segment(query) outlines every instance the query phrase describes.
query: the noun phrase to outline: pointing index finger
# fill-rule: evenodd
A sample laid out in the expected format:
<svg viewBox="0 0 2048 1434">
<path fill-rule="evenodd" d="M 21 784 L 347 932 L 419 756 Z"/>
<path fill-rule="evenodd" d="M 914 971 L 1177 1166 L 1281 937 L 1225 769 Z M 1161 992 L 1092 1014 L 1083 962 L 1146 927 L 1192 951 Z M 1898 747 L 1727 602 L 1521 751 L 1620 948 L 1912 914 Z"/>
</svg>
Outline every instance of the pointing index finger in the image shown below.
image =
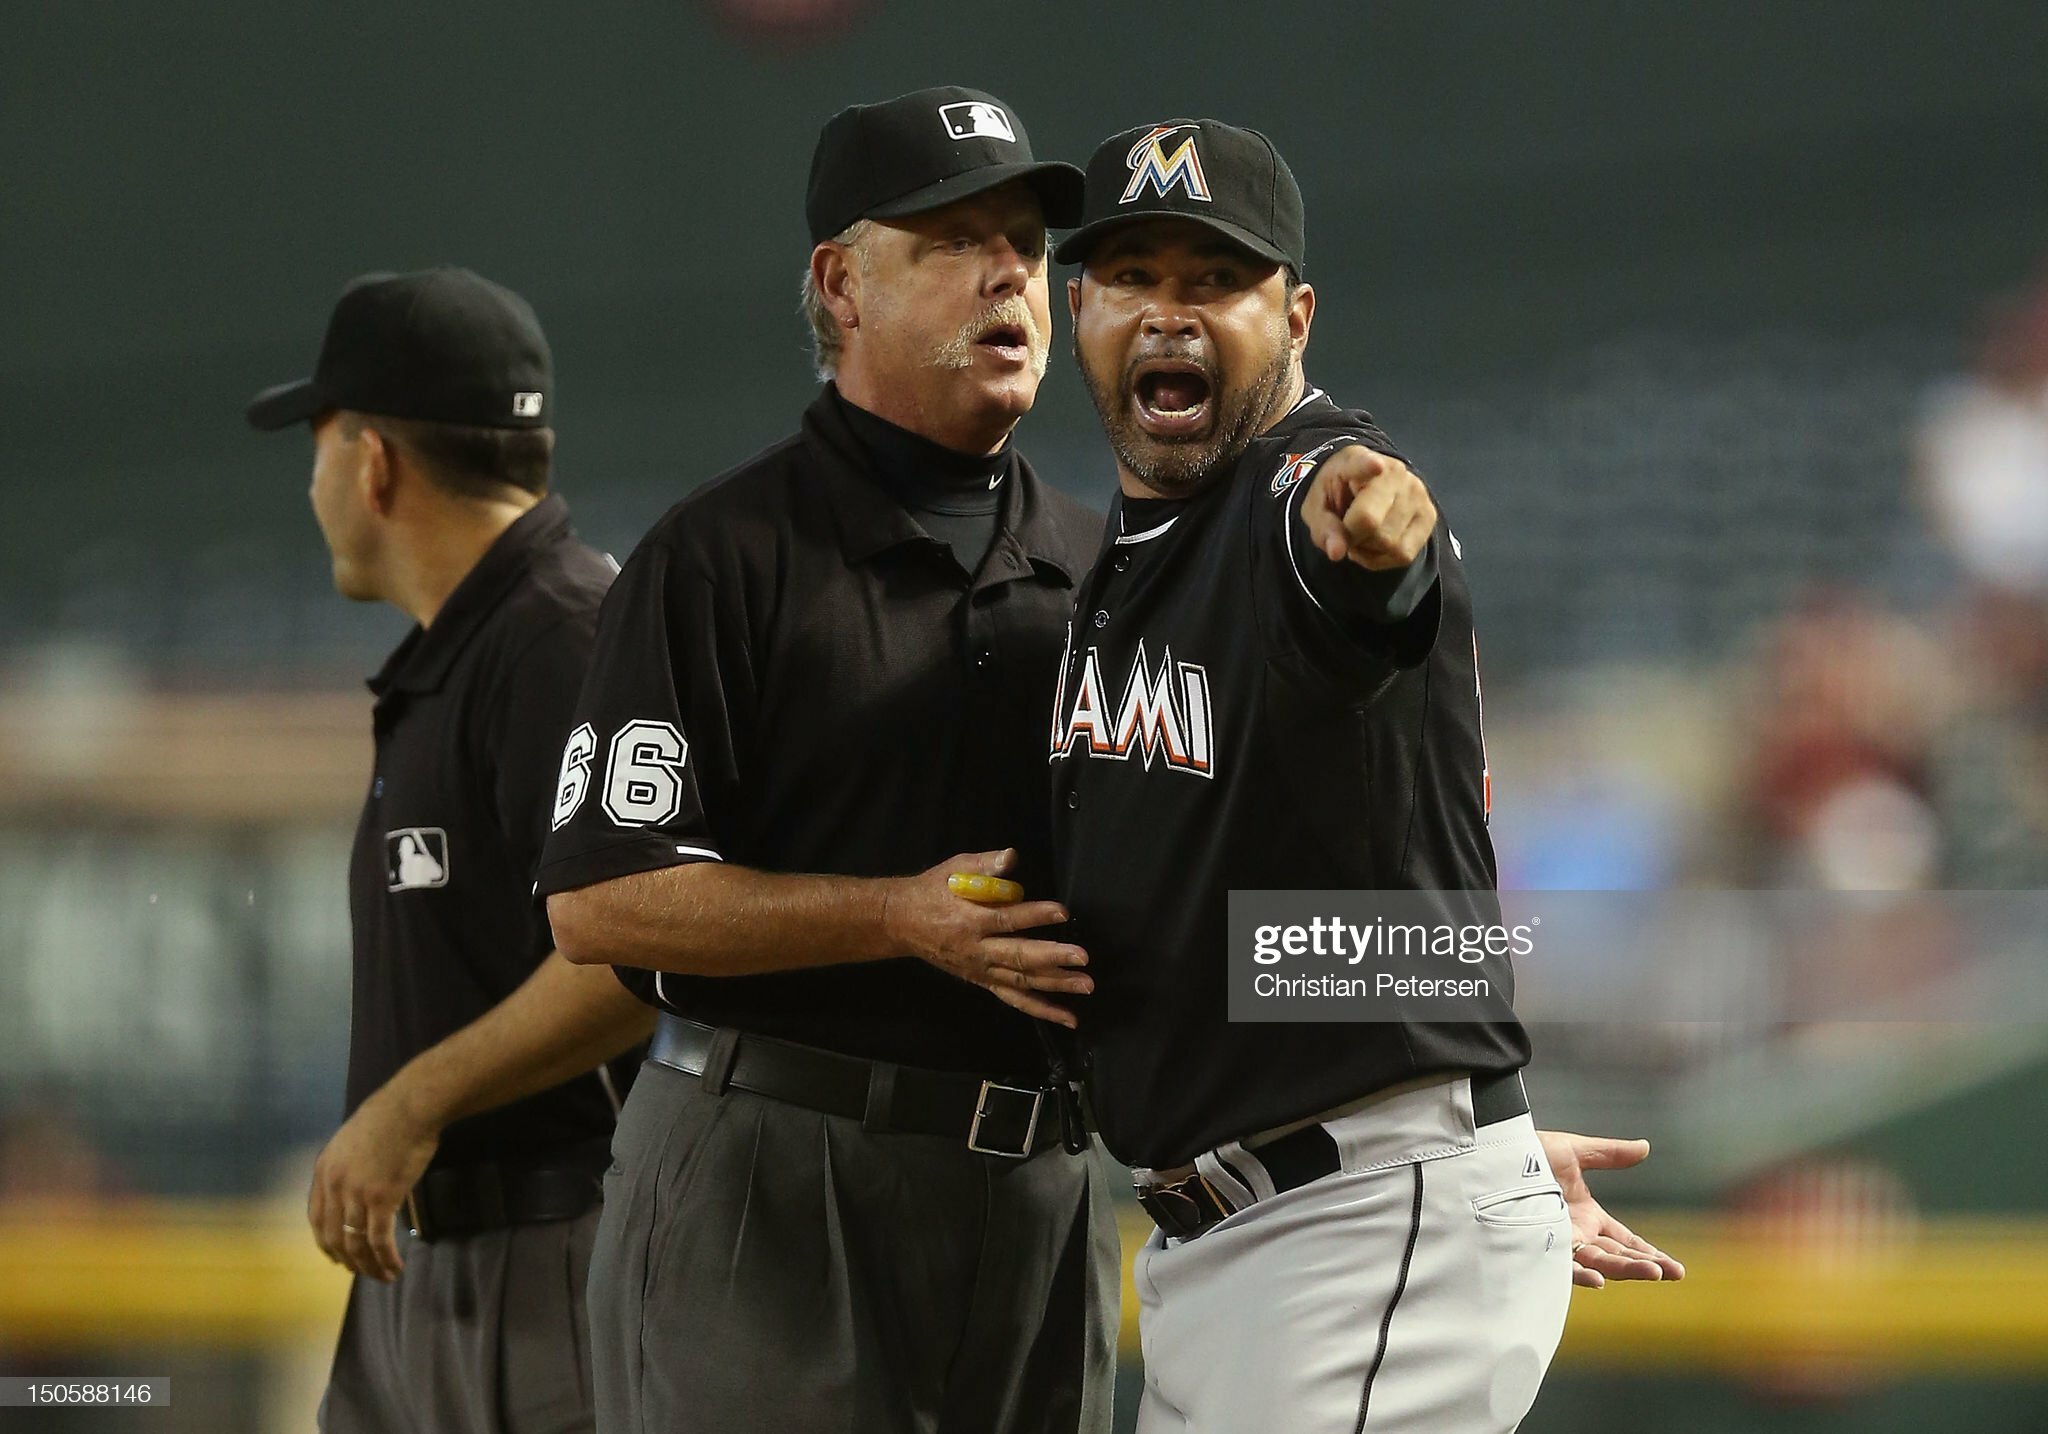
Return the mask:
<svg viewBox="0 0 2048 1434">
<path fill-rule="evenodd" d="M 1354 482 L 1367 480 L 1381 472 L 1387 466 L 1384 457 L 1362 442 L 1352 442 L 1344 445 L 1326 460 L 1327 467 L 1338 477 Z"/>
</svg>

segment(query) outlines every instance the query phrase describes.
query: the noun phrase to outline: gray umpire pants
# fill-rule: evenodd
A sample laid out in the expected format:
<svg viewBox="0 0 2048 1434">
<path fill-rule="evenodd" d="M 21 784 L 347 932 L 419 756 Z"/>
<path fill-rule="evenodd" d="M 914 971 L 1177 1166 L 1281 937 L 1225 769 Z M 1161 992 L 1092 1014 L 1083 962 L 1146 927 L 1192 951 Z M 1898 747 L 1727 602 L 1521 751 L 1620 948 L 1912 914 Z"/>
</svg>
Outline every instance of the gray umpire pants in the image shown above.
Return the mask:
<svg viewBox="0 0 2048 1434">
<path fill-rule="evenodd" d="M 860 1123 L 732 1089 L 710 1094 L 697 1078 L 652 1062 L 643 1068 L 619 1120 L 591 1272 L 589 1299 L 599 1434 L 1105 1434 L 1110 1426 L 1120 1275 L 1118 1238 L 1100 1160 L 1051 1149 L 1025 1161 L 971 1153 L 962 1139 L 866 1131 Z"/>
<path fill-rule="evenodd" d="M 531 1224 L 429 1243 L 399 1232 L 404 1271 L 392 1286 L 358 1275 L 350 1297 L 318 1425 L 324 1434 L 587 1434 L 594 1428 L 585 1286 L 599 1215 L 595 1209 L 574 1220 Z"/>
</svg>

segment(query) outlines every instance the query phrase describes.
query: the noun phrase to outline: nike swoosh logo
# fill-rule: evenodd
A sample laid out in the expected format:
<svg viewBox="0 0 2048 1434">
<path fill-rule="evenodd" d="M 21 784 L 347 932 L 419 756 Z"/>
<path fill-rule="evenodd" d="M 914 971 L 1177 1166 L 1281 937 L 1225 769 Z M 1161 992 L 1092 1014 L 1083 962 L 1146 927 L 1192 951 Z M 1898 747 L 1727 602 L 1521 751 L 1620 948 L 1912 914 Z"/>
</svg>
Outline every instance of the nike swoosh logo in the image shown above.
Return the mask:
<svg viewBox="0 0 2048 1434">
<path fill-rule="evenodd" d="M 991 491 L 997 488 L 1002 482 L 1005 475 L 1000 472 L 991 478 L 988 486 Z"/>
</svg>

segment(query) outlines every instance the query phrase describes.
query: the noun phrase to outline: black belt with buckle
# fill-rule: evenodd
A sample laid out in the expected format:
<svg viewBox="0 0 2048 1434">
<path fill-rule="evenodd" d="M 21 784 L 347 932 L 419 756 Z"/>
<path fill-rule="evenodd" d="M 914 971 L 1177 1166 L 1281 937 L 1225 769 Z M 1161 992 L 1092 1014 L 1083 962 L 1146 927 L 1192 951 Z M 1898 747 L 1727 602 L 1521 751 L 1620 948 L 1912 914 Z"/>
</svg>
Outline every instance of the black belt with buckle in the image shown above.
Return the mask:
<svg viewBox="0 0 2048 1434">
<path fill-rule="evenodd" d="M 602 1197 L 602 1174 L 610 1156 L 601 1141 L 592 1146 L 559 1153 L 560 1164 L 530 1167 L 486 1163 L 429 1170 L 408 1195 L 401 1212 L 413 1236 L 425 1241 L 459 1238 L 507 1227 L 573 1219 L 593 1208 Z"/>
<path fill-rule="evenodd" d="M 728 1086 L 812 1110 L 860 1121 L 869 1131 L 955 1137 L 976 1153 L 1023 1159 L 1060 1142 L 1062 1124 L 1048 1107 L 1048 1090 L 868 1059 L 733 1030 L 716 1028 L 665 1012 L 659 1016 L 648 1059 L 705 1080 L 708 1088 L 721 1091 Z"/>
<path fill-rule="evenodd" d="M 1138 1203 L 1166 1235 L 1184 1240 L 1195 1238 L 1242 1208 L 1198 1172 L 1166 1185 L 1136 1185 Z M 1262 1145 L 1251 1152 L 1271 1178 L 1277 1195 L 1340 1171 L 1342 1158 L 1334 1139 L 1323 1125 L 1316 1123 Z M 1473 1079 L 1471 1089 L 1475 1126 L 1484 1126 L 1529 1113 L 1530 1108 L 1520 1071 Z"/>
</svg>

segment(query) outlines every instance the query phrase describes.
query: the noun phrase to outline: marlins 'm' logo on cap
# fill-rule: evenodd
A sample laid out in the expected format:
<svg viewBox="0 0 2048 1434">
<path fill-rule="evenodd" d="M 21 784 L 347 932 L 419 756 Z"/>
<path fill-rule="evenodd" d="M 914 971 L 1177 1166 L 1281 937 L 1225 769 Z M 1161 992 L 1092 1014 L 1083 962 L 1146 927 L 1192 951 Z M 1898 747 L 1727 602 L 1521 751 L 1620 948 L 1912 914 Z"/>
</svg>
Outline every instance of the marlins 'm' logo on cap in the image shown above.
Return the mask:
<svg viewBox="0 0 2048 1434">
<path fill-rule="evenodd" d="M 1016 143 L 1016 134 L 1008 116 L 997 104 L 979 101 L 949 103 L 940 107 L 939 112 L 950 136 L 956 140 L 972 138 L 991 138 Z"/>
<path fill-rule="evenodd" d="M 1132 176 L 1119 202 L 1131 203 L 1149 187 L 1163 199 L 1177 184 L 1192 199 L 1209 203 L 1211 196 L 1192 132 L 1168 153 L 1165 143 L 1167 137 L 1184 130 L 1193 130 L 1193 125 L 1157 126 L 1132 146 L 1126 159 Z"/>
</svg>

